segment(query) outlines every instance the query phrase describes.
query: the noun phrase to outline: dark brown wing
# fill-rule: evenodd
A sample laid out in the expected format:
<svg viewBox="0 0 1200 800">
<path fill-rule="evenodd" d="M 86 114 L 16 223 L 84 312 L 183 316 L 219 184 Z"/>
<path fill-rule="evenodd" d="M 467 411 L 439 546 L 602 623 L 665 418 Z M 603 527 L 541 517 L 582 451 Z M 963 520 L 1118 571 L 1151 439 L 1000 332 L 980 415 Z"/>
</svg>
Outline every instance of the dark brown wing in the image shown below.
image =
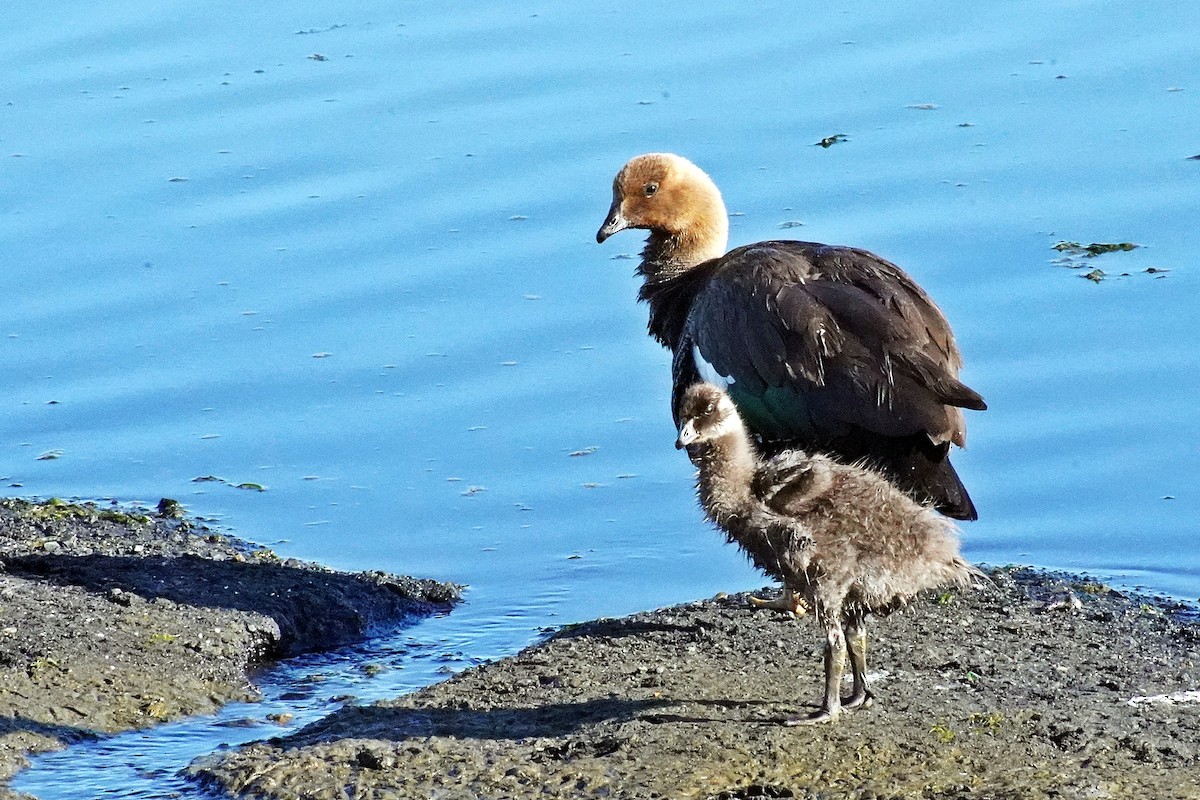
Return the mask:
<svg viewBox="0 0 1200 800">
<path fill-rule="evenodd" d="M 961 358 L 946 319 L 927 294 L 898 267 L 864 250 L 778 240 L 735 249 L 721 259 L 695 294 L 677 342 L 675 365 L 677 393 L 696 376 L 724 383 L 750 429 L 767 442 L 828 451 L 845 460 L 869 458 L 906 488 L 929 497 L 954 516 L 973 518 L 974 508 L 945 457 L 950 442 L 965 444 L 965 427 L 960 408 L 986 409 L 981 397 L 957 379 Z"/>
</svg>

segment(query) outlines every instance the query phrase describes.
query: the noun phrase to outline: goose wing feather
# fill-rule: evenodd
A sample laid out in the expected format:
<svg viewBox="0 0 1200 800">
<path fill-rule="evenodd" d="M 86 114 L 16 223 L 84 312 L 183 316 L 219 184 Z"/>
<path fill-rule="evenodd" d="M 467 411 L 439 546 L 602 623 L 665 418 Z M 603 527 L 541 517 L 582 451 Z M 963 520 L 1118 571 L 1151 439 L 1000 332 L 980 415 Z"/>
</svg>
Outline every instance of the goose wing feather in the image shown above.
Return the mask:
<svg viewBox="0 0 1200 800">
<path fill-rule="evenodd" d="M 956 378 L 962 361 L 947 322 L 933 301 L 898 267 L 864 250 L 781 240 L 743 247 L 724 256 L 695 295 L 682 328 L 676 355 L 676 391 L 687 372 L 692 345 L 712 368 L 731 380 L 731 393 L 744 411 L 747 397 L 769 395 L 770 401 L 749 415 L 751 426 L 770 438 L 838 436 L 853 427 L 887 437 L 926 433 L 934 443 L 964 443 L 965 429 L 959 408 L 986 409 L 982 398 Z M 794 406 L 780 414 L 781 403 Z"/>
</svg>

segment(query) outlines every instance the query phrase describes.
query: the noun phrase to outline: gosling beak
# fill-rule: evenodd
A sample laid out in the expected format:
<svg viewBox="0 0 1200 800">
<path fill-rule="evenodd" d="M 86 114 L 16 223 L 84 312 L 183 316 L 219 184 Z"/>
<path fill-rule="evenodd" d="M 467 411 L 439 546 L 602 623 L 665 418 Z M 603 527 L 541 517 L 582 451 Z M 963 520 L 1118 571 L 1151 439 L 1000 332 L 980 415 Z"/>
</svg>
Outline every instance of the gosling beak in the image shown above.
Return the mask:
<svg viewBox="0 0 1200 800">
<path fill-rule="evenodd" d="M 621 212 L 621 204 L 619 199 L 615 199 L 602 226 L 601 226 L 596 235 L 596 242 L 603 243 L 607 238 L 616 233 L 630 227 L 629 221 L 625 218 Z"/>
<path fill-rule="evenodd" d="M 680 429 L 678 435 L 675 445 L 676 449 L 682 449 L 694 442 L 698 437 L 693 420 L 688 419 Z"/>
</svg>

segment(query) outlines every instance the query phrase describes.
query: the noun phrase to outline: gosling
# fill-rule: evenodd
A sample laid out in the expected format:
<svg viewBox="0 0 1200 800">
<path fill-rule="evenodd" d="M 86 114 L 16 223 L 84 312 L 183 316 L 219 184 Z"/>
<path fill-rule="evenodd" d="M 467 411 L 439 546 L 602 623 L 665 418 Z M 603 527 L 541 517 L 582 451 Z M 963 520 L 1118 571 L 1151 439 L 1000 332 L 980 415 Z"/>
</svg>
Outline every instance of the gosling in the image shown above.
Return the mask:
<svg viewBox="0 0 1200 800">
<path fill-rule="evenodd" d="M 727 540 L 740 546 L 757 567 L 809 602 L 824 633 L 824 697 L 819 711 L 786 719 L 787 726 L 833 721 L 843 711 L 867 705 L 872 697 L 866 686 L 866 615 L 882 615 L 902 606 L 920 592 L 948 585 L 966 586 L 985 575 L 960 556 L 956 527 L 930 507 L 919 504 L 869 468 L 841 464 L 825 456 L 792 450 L 764 460 L 756 453 L 746 428 L 728 394 L 713 384 L 697 383 L 686 389 L 681 404 L 677 448 L 685 448 L 697 469 L 697 494 L 707 517 L 726 533 Z M 843 700 L 839 691 L 848 654 L 853 682 L 850 696 Z"/>
</svg>

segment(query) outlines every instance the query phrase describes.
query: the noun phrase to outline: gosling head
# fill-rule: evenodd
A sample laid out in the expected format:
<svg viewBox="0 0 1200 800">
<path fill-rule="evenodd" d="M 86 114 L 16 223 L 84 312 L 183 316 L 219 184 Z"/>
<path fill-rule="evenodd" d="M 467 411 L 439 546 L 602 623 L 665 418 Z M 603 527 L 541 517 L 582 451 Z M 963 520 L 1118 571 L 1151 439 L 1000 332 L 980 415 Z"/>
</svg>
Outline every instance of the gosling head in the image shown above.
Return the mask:
<svg viewBox="0 0 1200 800">
<path fill-rule="evenodd" d="M 679 412 L 680 425 L 676 445 L 677 449 L 710 442 L 728 435 L 745 431 L 732 400 L 724 390 L 712 384 L 698 382 L 686 390 L 681 401 Z"/>
<path fill-rule="evenodd" d="M 601 243 L 615 233 L 629 228 L 644 229 L 686 244 L 689 256 L 697 262 L 723 255 L 728 239 L 728 218 L 719 190 L 708 175 L 687 159 L 670 153 L 653 153 L 633 157 L 617 174 L 613 183 L 613 199 L 608 215 L 596 235 L 597 242 Z"/>
</svg>

